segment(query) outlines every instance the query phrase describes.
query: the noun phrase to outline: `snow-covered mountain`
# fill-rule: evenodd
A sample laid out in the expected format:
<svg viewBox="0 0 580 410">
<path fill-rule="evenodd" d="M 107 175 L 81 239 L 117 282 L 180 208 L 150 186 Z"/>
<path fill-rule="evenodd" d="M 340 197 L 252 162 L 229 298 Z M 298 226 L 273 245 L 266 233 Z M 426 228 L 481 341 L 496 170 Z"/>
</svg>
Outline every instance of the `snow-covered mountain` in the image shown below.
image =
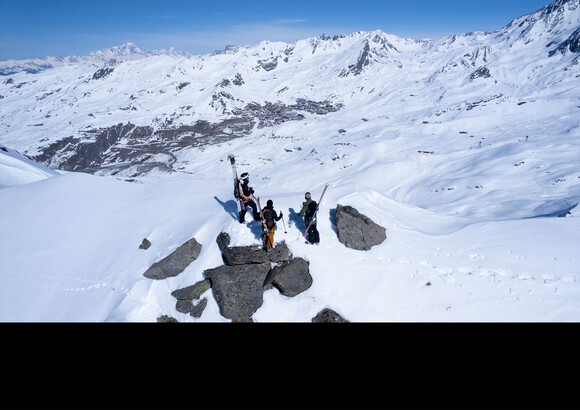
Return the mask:
<svg viewBox="0 0 580 410">
<path fill-rule="evenodd" d="M 253 47 L 230 46 L 209 55 L 190 55 L 174 51 L 144 51 L 130 44 L 81 57 L 0 63 L 0 142 L 7 150 L 0 153 L 2 219 L 1 320 L 153 320 L 165 313 L 183 320 L 223 321 L 213 303 L 199 320 L 175 312 L 171 291 L 194 282 L 222 261 L 214 239 L 225 230 L 236 244 L 259 243 L 259 235 L 232 219 L 231 171 L 226 156 L 233 153 L 260 196 L 274 199 L 275 207 L 289 216 L 299 209 L 305 190 L 317 196 L 326 182 L 330 183 L 320 227 L 323 244 L 314 248 L 300 242 L 295 224 L 275 239 L 287 241 L 292 252 L 309 260 L 314 279 L 313 288 L 292 300 L 267 290 L 262 308 L 253 316 L 256 321 L 309 321 L 323 306 L 330 306 L 351 321 L 524 320 L 540 321 L 577 320 L 580 312 L 580 274 L 577 205 L 580 200 L 580 44 L 580 0 L 558 0 L 491 33 L 476 32 L 426 41 L 401 38 L 378 31 L 305 39 L 291 44 L 265 41 Z M 337 241 L 332 211 L 337 203 L 352 205 L 387 229 L 387 242 L 365 253 L 349 250 Z M 142 276 L 145 269 L 193 236 L 204 246 L 200 258 L 176 278 L 154 283 Z M 23 173 L 31 159 L 60 172 L 31 171 L 34 177 L 19 179 L 9 169 L 15 165 L 14 151 L 27 155 L 17 162 Z M 144 236 L 154 244 L 147 252 L 136 248 Z M 39 310 L 30 299 L 46 307 Z"/>
</svg>

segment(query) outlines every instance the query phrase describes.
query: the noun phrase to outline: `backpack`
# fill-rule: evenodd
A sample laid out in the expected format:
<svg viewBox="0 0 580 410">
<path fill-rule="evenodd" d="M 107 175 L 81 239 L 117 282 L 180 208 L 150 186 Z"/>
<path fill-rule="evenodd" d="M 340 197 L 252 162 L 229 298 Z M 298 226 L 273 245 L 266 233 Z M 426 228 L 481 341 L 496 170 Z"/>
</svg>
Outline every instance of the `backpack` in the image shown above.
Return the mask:
<svg viewBox="0 0 580 410">
<path fill-rule="evenodd" d="M 315 201 L 311 201 L 309 204 L 305 214 L 306 218 L 310 221 L 313 218 L 317 208 L 317 204 Z"/>
<path fill-rule="evenodd" d="M 262 210 L 263 217 L 266 222 L 267 229 L 271 229 L 276 225 L 274 219 L 272 211 L 272 209 L 267 207 Z"/>
</svg>

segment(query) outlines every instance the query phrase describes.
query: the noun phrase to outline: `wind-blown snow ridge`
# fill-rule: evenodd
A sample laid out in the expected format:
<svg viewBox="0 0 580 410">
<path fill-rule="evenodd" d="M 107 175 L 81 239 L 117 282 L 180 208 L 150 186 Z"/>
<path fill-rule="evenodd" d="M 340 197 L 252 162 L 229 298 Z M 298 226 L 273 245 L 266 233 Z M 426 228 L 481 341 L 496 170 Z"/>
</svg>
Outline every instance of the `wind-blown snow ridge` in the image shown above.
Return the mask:
<svg viewBox="0 0 580 410">
<path fill-rule="evenodd" d="M 197 320 L 175 311 L 171 291 L 200 281 L 205 270 L 223 263 L 215 239 L 222 230 L 230 235 L 233 246 L 260 243 L 260 236 L 253 225 L 237 223 L 227 154 L 235 154 L 240 172 L 249 172 L 256 192 L 284 212 L 289 234 L 277 231 L 275 241 L 286 240 L 293 254 L 309 260 L 314 285 L 291 300 L 268 290 L 254 321 L 310 321 L 323 307 L 330 307 L 351 321 L 576 321 L 580 312 L 578 209 L 580 198 L 580 55 L 576 36 L 580 23 L 580 0 L 557 1 L 491 33 L 476 32 L 427 41 L 404 39 L 377 31 L 304 39 L 291 44 L 265 41 L 254 47 L 233 47 L 203 56 L 144 51 L 131 44 L 83 57 L 36 62 L 45 69 L 35 72 L 27 63 L 2 62 L 0 82 L 0 142 L 8 151 L 0 152 L 1 203 L 0 258 L 0 320 L 151 321 L 164 314 L 186 321 L 224 321 L 210 295 L 205 313 Z M 337 204 L 351 205 L 387 229 L 387 241 L 367 252 L 346 249 L 337 239 L 333 210 Z M 193 236 L 203 245 L 200 257 L 179 276 L 152 284 L 142 272 Z M 300 222 L 288 224 L 297 215 L 306 190 L 316 198 L 327 181 L 330 185 L 322 207 L 320 247 L 307 246 L 300 239 Z M 29 167 L 30 157 L 60 171 Z M 153 245 L 146 251 L 137 248 L 144 237 Z M 28 156 L 13 159 L 15 150 Z"/>
</svg>

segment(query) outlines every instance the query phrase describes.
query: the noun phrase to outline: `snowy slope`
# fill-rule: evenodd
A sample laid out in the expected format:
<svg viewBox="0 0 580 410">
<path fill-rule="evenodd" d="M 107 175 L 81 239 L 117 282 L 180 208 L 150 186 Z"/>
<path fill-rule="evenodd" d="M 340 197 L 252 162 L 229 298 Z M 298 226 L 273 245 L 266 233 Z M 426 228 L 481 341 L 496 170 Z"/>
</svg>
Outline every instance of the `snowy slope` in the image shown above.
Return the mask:
<svg viewBox="0 0 580 410">
<path fill-rule="evenodd" d="M 144 52 L 125 46 L 129 57 L 110 64 L 111 55 L 64 61 L 35 75 L 18 71 L 0 80 L 0 143 L 36 158 L 50 152 L 45 163 L 67 169 L 85 143 L 101 150 L 103 161 L 94 175 L 51 171 L 18 158 L 18 177 L 8 172 L 14 158 L 0 151 L 0 175 L 4 180 L 0 194 L 0 321 L 154 321 L 163 314 L 185 321 L 224 321 L 209 290 L 207 307 L 200 319 L 176 312 L 172 291 L 203 279 L 203 270 L 222 264 L 215 239 L 222 230 L 230 234 L 234 246 L 261 243 L 257 231 L 236 221 L 228 154 L 235 153 L 241 172 L 249 172 L 256 192 L 284 212 L 288 233 L 278 230 L 275 241 L 286 240 L 293 254 L 308 259 L 314 282 L 309 290 L 291 299 L 280 295 L 276 289 L 265 292 L 263 305 L 253 316 L 254 321 L 308 321 L 326 306 L 352 321 L 577 321 L 580 316 L 580 221 L 577 205 L 580 201 L 580 72 L 579 55 L 568 47 L 580 23 L 580 0 L 557 1 L 537 12 L 523 17 L 492 33 L 472 33 L 429 41 L 402 39 L 378 31 L 308 39 L 291 44 L 264 42 L 254 47 L 239 47 L 204 56 Z M 163 132 L 203 120 L 213 125 L 250 115 L 252 104 L 276 103 L 290 112 L 300 99 L 331 104 L 338 109 L 322 114 L 299 109 L 302 119 L 287 119 L 262 126 L 256 121 L 248 131 L 223 130 L 232 137 L 189 148 L 153 132 L 110 139 L 113 125 L 130 124 Z M 332 216 L 337 203 L 353 206 L 387 229 L 387 240 L 367 253 L 348 249 L 338 242 Z M 146 280 L 142 272 L 193 236 L 203 245 L 201 256 L 179 276 L 161 281 Z M 299 240 L 301 224 L 289 226 L 289 217 L 299 210 L 305 190 L 317 197 L 326 182 L 330 183 L 319 224 L 322 244 L 314 248 Z M 121 168 L 119 153 L 131 149 L 146 150 L 149 162 L 165 164 L 138 172 L 139 166 Z M 95 144 L 95 134 L 106 128 L 109 137 Z M 144 237 L 153 243 L 148 251 L 137 249 Z M 60 141 L 68 141 L 53 153 L 48 147 Z"/>
<path fill-rule="evenodd" d="M 11 186 L 24 184 L 40 180 L 54 176 L 59 175 L 59 172 L 37 163 L 23 155 L 0 145 L 0 189 Z"/>
</svg>

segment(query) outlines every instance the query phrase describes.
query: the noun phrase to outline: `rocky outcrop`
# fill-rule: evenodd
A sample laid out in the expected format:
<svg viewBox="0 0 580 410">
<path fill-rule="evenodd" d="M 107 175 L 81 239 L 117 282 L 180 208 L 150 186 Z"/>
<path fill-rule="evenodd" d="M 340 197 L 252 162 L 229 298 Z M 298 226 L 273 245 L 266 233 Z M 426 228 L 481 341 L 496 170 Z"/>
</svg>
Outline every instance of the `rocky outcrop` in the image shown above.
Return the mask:
<svg viewBox="0 0 580 410">
<path fill-rule="evenodd" d="M 474 80 L 478 78 L 490 78 L 491 74 L 489 70 L 486 66 L 481 66 L 483 67 L 480 67 L 474 72 L 470 75 L 470 80 Z"/>
<path fill-rule="evenodd" d="M 202 296 L 211 289 L 221 315 L 236 322 L 253 322 L 252 315 L 262 306 L 264 291 L 274 288 L 287 297 L 293 297 L 309 289 L 314 281 L 309 271 L 309 262 L 302 258 L 292 256 L 285 242 L 278 243 L 271 252 L 265 252 L 260 246 L 243 246 L 231 247 L 229 234 L 221 232 L 216 240 L 225 264 L 211 269 L 206 269 L 203 273 L 204 279 L 190 286 L 175 290 L 170 294 L 177 300 L 175 308 L 178 312 L 188 314 L 197 319 L 201 316 L 209 300 Z M 154 279 L 162 279 L 180 274 L 199 254 L 202 246 L 193 238 L 167 257 L 151 266 L 144 276 Z M 311 322 L 331 322 L 338 323 L 347 321 L 331 309 L 323 309 Z M 178 322 L 175 318 L 165 315 L 156 318 L 158 322 Z"/>
<path fill-rule="evenodd" d="M 381 244 L 386 238 L 386 229 L 376 223 L 366 216 L 361 214 L 354 208 L 350 206 L 343 206 L 337 203 L 336 214 L 336 224 L 338 237 L 339 241 L 349 248 L 368 251 L 373 246 Z"/>
<path fill-rule="evenodd" d="M 325 308 L 316 315 L 312 320 L 313 323 L 348 323 L 349 321 L 345 319 L 339 314 L 333 310 L 329 308 Z"/>
<path fill-rule="evenodd" d="M 162 122 L 154 122 L 148 125 L 138 126 L 131 123 L 121 123 L 103 128 L 91 128 L 79 130 L 75 136 L 69 136 L 39 148 L 39 154 L 32 159 L 52 167 L 74 172 L 117 174 L 122 171 L 132 176 L 144 175 L 155 169 L 165 172 L 173 172 L 178 166 L 174 166 L 178 160 L 175 154 L 181 150 L 218 144 L 249 135 L 256 126 L 260 128 L 272 126 L 290 121 L 303 121 L 306 113 L 321 115 L 338 111 L 343 107 L 342 103 L 335 103 L 328 101 L 315 101 L 298 98 L 294 104 L 288 105 L 278 102 L 267 102 L 263 104 L 249 102 L 242 108 L 232 108 L 229 117 L 219 122 L 211 123 L 205 120 L 198 120 L 189 124 L 181 117 L 189 117 L 191 106 L 184 106 L 169 116 Z M 229 101 L 235 98 L 224 90 L 212 96 L 211 105 L 215 107 L 223 106 L 224 114 Z M 243 84 L 242 76 L 236 77 L 232 83 Z M 135 105 L 119 109 L 136 110 Z M 177 89 L 185 88 L 188 83 L 181 83 Z"/>
<path fill-rule="evenodd" d="M 251 317 L 261 306 L 263 302 L 263 292 L 274 287 L 286 296 L 292 297 L 306 290 L 311 286 L 312 282 L 308 267 L 308 262 L 301 258 L 293 258 L 285 242 L 278 243 L 271 252 L 265 252 L 261 246 L 242 246 L 230 247 L 230 236 L 223 232 L 218 235 L 216 240 L 225 264 L 219 267 L 204 271 L 204 277 L 210 280 L 213 294 L 223 316 L 234 321 L 250 321 Z"/>
<path fill-rule="evenodd" d="M 160 261 L 153 264 L 143 275 L 148 278 L 153 279 L 160 280 L 179 275 L 188 266 L 198 257 L 201 251 L 202 245 L 198 243 L 196 239 L 192 238 L 186 242 L 169 255 Z"/>
<path fill-rule="evenodd" d="M 567 40 L 563 42 L 555 49 L 549 52 L 549 56 L 551 57 L 558 52 L 562 54 L 566 54 L 567 50 L 573 53 L 580 53 L 580 27 L 575 30 Z"/>
</svg>

